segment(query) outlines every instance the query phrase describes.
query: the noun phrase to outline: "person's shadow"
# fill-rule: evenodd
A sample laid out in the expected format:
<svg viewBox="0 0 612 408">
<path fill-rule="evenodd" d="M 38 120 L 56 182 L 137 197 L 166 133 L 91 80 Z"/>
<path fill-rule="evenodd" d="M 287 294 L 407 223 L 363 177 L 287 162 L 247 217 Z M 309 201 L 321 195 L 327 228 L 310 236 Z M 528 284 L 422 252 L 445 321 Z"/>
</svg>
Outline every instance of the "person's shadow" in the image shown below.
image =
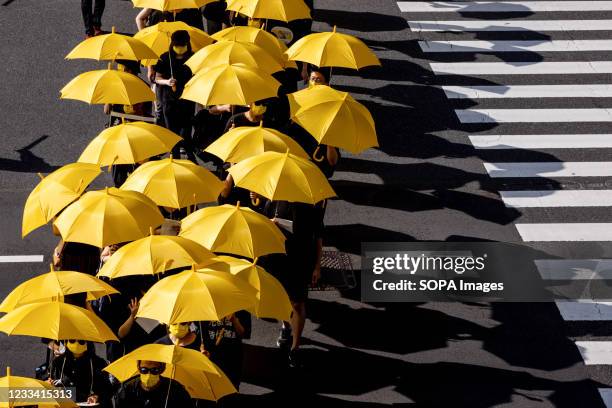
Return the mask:
<svg viewBox="0 0 612 408">
<path fill-rule="evenodd" d="M 7 158 L 0 158 L 0 171 L 23 172 L 27 172 L 31 173 L 34 172 L 49 173 L 59 168 L 59 166 L 53 166 L 48 163 L 42 158 L 32 153 L 31 149 L 38 145 L 49 137 L 48 135 L 44 135 L 25 146 L 15 150 L 19 155 L 19 160 Z"/>
</svg>

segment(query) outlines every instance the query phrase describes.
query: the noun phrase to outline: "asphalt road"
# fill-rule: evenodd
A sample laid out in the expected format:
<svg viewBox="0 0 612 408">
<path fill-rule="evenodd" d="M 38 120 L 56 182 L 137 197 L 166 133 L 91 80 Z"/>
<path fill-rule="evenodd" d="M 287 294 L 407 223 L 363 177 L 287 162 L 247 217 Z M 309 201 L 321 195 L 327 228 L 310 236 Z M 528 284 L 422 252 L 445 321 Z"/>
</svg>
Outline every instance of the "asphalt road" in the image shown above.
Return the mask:
<svg viewBox="0 0 612 408">
<path fill-rule="evenodd" d="M 285 372 L 281 356 L 275 348 L 276 325 L 258 321 L 247 350 L 248 361 L 242 390 L 245 402 L 294 402 L 344 406 L 503 407 L 601 407 L 597 387 L 610 385 L 607 371 L 589 372 L 569 335 L 591 333 L 567 327 L 554 304 L 445 303 L 369 305 L 360 302 L 358 290 L 315 294 L 308 305 L 309 318 L 306 329 L 306 368 L 301 373 Z M 429 66 L 432 57 L 422 54 L 417 45 L 418 36 L 410 31 L 394 0 L 316 0 L 315 30 L 328 30 L 332 26 L 363 38 L 377 53 L 384 67 L 364 70 L 363 76 L 342 71 L 334 75 L 333 84 L 350 92 L 374 113 L 381 147 L 357 156 L 344 154 L 333 184 L 340 197 L 328 205 L 325 245 L 350 254 L 357 270 L 361 241 L 482 240 L 522 242 L 513 224 L 534 214 L 535 210 L 506 209 L 498 194 L 503 182 L 493 182 L 484 170 L 483 161 L 494 161 L 499 152 L 476 151 L 468 141 L 467 133 L 521 132 L 520 125 L 461 126 Z M 58 99 L 60 88 L 79 72 L 103 66 L 93 61 L 64 61 L 65 54 L 82 39 L 80 9 L 74 1 L 10 0 L 0 7 L 0 58 L 3 62 L 0 90 L 0 192 L 0 255 L 44 254 L 44 263 L 0 263 L 0 296 L 4 296 L 19 282 L 45 271 L 55 241 L 46 227 L 20 239 L 21 208 L 38 179 L 37 172 L 47 173 L 64 164 L 75 161 L 88 141 L 102 129 L 105 120 L 100 107 Z M 15 374 L 32 375 L 34 367 L 43 361 L 44 349 L 36 339 L 0 336 L 0 369 L 11 365 Z M 120 32 L 134 32 L 136 11 L 128 1 L 108 0 L 103 22 L 105 30 L 114 24 Z M 607 212 L 597 208 L 589 212 L 568 208 L 547 212 L 548 219 L 606 220 Z M 608 153 L 599 149 L 580 153 L 570 159 L 601 160 Z M 529 161 L 542 153 L 518 152 L 518 161 Z M 568 161 L 567 152 L 554 152 L 555 157 Z"/>
</svg>

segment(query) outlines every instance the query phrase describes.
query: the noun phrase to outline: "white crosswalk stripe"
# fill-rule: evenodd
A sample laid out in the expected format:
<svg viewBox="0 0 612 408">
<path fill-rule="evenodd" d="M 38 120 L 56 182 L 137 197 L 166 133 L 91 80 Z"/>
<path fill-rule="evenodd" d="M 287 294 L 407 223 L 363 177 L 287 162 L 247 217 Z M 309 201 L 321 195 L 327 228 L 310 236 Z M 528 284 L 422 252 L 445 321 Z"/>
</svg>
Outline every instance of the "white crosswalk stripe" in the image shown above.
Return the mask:
<svg viewBox="0 0 612 408">
<path fill-rule="evenodd" d="M 461 126 L 465 128 L 472 146 L 479 152 L 495 159 L 482 160 L 485 170 L 492 181 L 505 185 L 516 183 L 518 187 L 500 189 L 500 196 L 505 206 L 521 213 L 515 224 L 519 236 L 525 242 L 556 248 L 593 246 L 601 249 L 595 255 L 580 257 L 580 251 L 570 251 L 572 259 L 552 258 L 534 260 L 539 276 L 546 281 L 604 282 L 612 277 L 612 259 L 607 258 L 612 240 L 612 211 L 607 219 L 591 218 L 589 211 L 603 213 L 612 207 L 612 185 L 606 180 L 612 176 L 612 164 L 604 149 L 612 149 L 612 104 L 604 98 L 612 97 L 612 65 L 612 1 L 541 1 L 399 1 L 398 5 L 425 58 L 433 60 L 430 65 Z M 593 300 L 586 298 L 555 302 L 562 318 L 568 322 L 612 322 L 612 299 Z M 598 341 L 596 337 L 577 340 L 576 345 L 586 365 L 612 365 L 612 341 Z M 612 408 L 612 388 L 598 388 L 605 406 Z M 479 135 L 478 128 L 496 130 Z M 563 159 L 556 159 L 557 151 L 562 151 Z M 547 158 L 538 161 L 536 152 Z M 486 18 L 473 13 L 487 13 Z M 598 157 L 588 158 L 592 152 Z"/>
</svg>

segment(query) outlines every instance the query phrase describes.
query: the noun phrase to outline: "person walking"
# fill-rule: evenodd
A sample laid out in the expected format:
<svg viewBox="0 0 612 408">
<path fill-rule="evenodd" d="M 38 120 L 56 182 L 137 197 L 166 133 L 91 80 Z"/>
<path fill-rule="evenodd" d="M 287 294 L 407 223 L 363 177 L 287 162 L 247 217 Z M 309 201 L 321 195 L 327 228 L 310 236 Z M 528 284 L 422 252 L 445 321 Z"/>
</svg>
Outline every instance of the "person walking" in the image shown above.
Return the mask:
<svg viewBox="0 0 612 408">
<path fill-rule="evenodd" d="M 81 7 L 85 30 L 86 38 L 88 38 L 102 34 L 101 25 L 102 16 L 105 8 L 105 0 L 81 0 Z"/>
</svg>

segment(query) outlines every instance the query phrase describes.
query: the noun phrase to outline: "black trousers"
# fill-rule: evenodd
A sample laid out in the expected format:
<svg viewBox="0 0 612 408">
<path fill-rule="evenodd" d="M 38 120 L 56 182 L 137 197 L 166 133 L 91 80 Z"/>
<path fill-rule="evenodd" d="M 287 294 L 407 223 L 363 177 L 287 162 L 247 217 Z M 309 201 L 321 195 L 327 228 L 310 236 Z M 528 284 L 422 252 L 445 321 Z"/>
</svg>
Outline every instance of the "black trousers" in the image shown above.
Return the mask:
<svg viewBox="0 0 612 408">
<path fill-rule="evenodd" d="M 181 136 L 183 140 L 176 145 L 172 150 L 172 154 L 174 158 L 180 158 L 180 149 L 182 146 L 185 150 L 189 160 L 195 161 L 195 147 L 192 138 L 192 120 L 195 108 L 195 104 L 189 101 L 180 99 L 182 100 L 164 101 L 162 104 L 162 110 L 166 128 Z"/>
<path fill-rule="evenodd" d="M 82 13 L 85 29 L 87 34 L 93 34 L 93 27 L 101 27 L 101 21 L 105 6 L 105 0 L 81 0 Z"/>
</svg>

